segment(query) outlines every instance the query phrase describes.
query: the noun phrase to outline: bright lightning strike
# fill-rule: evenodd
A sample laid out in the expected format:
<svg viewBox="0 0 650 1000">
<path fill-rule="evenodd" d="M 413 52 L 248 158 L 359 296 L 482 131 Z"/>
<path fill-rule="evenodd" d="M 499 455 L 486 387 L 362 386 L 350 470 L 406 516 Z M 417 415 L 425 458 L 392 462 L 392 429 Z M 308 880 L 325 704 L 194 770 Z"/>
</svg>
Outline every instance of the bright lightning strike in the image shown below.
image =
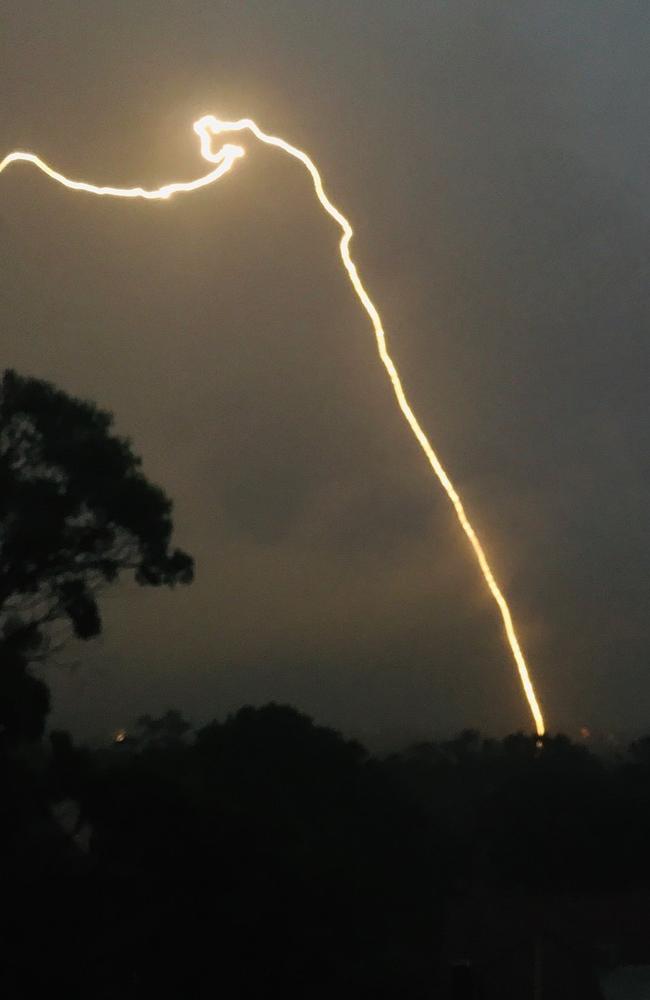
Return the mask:
<svg viewBox="0 0 650 1000">
<path fill-rule="evenodd" d="M 348 219 L 335 207 L 326 195 L 318 169 L 307 154 L 278 137 L 266 135 L 251 118 L 227 123 L 209 114 L 194 123 L 193 129 L 199 137 L 201 154 L 206 161 L 215 166 L 211 171 L 191 181 L 169 183 L 157 189 L 99 186 L 68 178 L 56 171 L 33 153 L 17 151 L 8 154 L 0 163 L 0 174 L 13 162 L 29 162 L 58 183 L 74 190 L 102 196 L 164 200 L 177 193 L 193 191 L 211 184 L 221 178 L 245 152 L 241 146 L 225 144 L 216 153 L 212 151 L 212 139 L 217 135 L 249 131 L 261 142 L 278 148 L 301 162 L 311 176 L 316 195 L 323 209 L 339 226 L 342 234 L 339 246 L 341 258 L 350 281 L 359 300 L 369 317 L 374 331 L 378 352 L 392 385 L 400 410 L 454 508 L 459 522 L 471 545 L 486 583 L 500 612 L 508 642 L 539 737 L 545 733 L 544 722 L 527 666 L 514 626 L 509 606 L 493 574 L 482 546 L 466 512 L 459 496 L 408 402 L 396 366 L 387 349 L 385 333 L 379 313 L 360 279 L 349 249 L 353 231 Z"/>
</svg>

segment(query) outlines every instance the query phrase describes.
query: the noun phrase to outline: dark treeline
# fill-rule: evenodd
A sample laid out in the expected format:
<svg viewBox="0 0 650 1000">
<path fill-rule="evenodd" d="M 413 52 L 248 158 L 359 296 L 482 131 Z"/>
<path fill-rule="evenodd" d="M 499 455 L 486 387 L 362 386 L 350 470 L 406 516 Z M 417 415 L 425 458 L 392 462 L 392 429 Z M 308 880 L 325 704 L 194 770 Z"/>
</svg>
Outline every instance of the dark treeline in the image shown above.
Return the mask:
<svg viewBox="0 0 650 1000">
<path fill-rule="evenodd" d="M 287 706 L 249 707 L 194 732 L 177 712 L 140 719 L 133 734 L 102 749 L 79 748 L 65 732 L 44 733 L 51 700 L 42 668 L 65 634 L 87 641 L 101 632 L 100 592 L 128 572 L 144 587 L 191 583 L 193 558 L 172 545 L 172 504 L 161 488 L 147 481 L 129 441 L 114 434 L 111 415 L 44 382 L 7 371 L 0 384 L 0 997 L 61 996 L 68 998 L 267 998 L 416 998 L 603 997 L 593 985 L 596 967 L 650 960 L 650 951 L 627 948 L 634 935 L 602 923 L 588 931 L 588 911 L 578 920 L 540 902 L 589 893 L 638 928 L 637 909 L 609 906 L 616 893 L 650 889 L 650 738 L 605 761 L 561 736 L 538 740 L 521 734 L 493 741 L 467 731 L 451 741 L 423 744 L 381 760 Z M 469 939 L 451 917 L 463 908 L 495 933 Z M 582 993 L 557 991 L 575 972 L 586 985 Z M 517 934 L 500 899 L 514 896 Z"/>
<path fill-rule="evenodd" d="M 423 744 L 383 759 L 372 758 L 360 745 L 316 724 L 289 706 L 242 709 L 193 733 L 177 712 L 140 720 L 135 736 L 96 751 L 75 747 L 68 734 L 54 732 L 40 748 L 3 748 L 2 884 L 3 986 L 10 997 L 57 987 L 70 996 L 208 996 L 221 989 L 226 996 L 433 997 L 448 902 L 479 887 L 523 894 L 605 892 L 650 887 L 650 739 L 636 743 L 622 756 L 606 761 L 561 736 L 537 740 L 521 734 L 495 741 L 467 731 L 451 741 Z"/>
</svg>

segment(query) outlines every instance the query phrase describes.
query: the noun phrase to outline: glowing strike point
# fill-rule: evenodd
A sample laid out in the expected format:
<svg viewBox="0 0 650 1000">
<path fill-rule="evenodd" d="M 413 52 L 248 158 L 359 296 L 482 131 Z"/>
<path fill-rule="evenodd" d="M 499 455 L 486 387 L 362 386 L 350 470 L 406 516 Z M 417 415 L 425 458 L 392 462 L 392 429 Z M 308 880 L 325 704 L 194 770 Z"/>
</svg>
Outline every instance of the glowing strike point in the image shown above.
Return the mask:
<svg viewBox="0 0 650 1000">
<path fill-rule="evenodd" d="M 225 144 L 216 152 L 212 152 L 212 139 L 217 135 L 249 131 L 262 143 L 278 148 L 301 162 L 311 176 L 316 195 L 323 209 L 338 225 L 342 233 L 339 246 L 341 258 L 349 279 L 359 300 L 369 317 L 375 335 L 378 352 L 392 385 L 400 410 L 454 508 L 457 518 L 471 545 L 488 588 L 500 612 L 507 639 L 539 737 L 545 733 L 544 721 L 516 633 L 508 604 L 496 581 L 478 537 L 467 516 L 460 497 L 430 443 L 408 402 L 396 367 L 387 349 L 385 334 L 379 313 L 360 279 L 349 249 L 353 231 L 348 219 L 334 206 L 325 193 L 320 175 L 315 165 L 306 153 L 281 139 L 262 132 L 252 119 L 242 119 L 232 122 L 223 121 L 212 115 L 206 115 L 195 122 L 193 128 L 199 138 L 201 156 L 215 168 L 193 181 L 169 183 L 157 189 L 107 187 L 72 180 L 56 171 L 34 154 L 18 151 L 10 153 L 0 163 L 0 173 L 13 162 L 30 162 L 52 179 L 68 188 L 102 196 L 164 200 L 175 194 L 193 191 L 213 183 L 229 172 L 236 160 L 245 154 L 240 146 Z"/>
</svg>

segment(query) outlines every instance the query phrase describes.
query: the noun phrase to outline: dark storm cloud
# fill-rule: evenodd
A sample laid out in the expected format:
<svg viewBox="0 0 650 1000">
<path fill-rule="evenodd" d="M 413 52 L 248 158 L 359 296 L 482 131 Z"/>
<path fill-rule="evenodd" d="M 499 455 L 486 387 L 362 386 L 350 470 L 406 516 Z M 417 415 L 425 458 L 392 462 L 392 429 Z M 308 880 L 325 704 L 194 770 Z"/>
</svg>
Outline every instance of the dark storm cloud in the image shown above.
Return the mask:
<svg viewBox="0 0 650 1000">
<path fill-rule="evenodd" d="M 462 491 L 512 603 L 551 725 L 637 728 L 648 699 L 648 415 L 648 17 L 643 3 L 341 2 L 8 4 L 2 23 L 2 146 L 33 148 L 67 173 L 112 183 L 157 183 L 199 170 L 191 121 L 206 110 L 233 117 L 247 114 L 314 154 L 334 200 L 351 216 L 361 270 L 380 307 L 414 407 Z M 529 724 L 495 614 L 452 515 L 403 426 L 377 361 L 370 331 L 336 263 L 336 232 L 322 216 L 298 167 L 251 144 L 248 156 L 220 186 L 165 205 L 124 205 L 75 196 L 18 167 L 0 181 L 4 362 L 110 406 L 145 458 L 145 469 L 175 497 L 179 540 L 197 555 L 198 580 L 187 594 L 131 591 L 107 598 L 103 643 L 74 651 L 85 666 L 56 680 L 60 720 L 84 729 L 108 729 L 135 714 L 174 703 L 196 718 L 264 697 L 291 700 L 326 721 L 364 732 L 448 730 L 468 723 L 501 730 Z"/>
</svg>

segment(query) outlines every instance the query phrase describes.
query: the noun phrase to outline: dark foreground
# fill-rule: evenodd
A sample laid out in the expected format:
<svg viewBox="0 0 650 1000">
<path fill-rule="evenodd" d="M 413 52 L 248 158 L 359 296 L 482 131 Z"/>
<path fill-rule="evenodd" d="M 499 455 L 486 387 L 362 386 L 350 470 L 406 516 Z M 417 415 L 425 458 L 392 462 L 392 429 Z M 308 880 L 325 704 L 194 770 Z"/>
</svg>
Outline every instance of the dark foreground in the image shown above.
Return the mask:
<svg viewBox="0 0 650 1000">
<path fill-rule="evenodd" d="M 1 748 L 2 807 L 0 994 L 9 998 L 50 995 L 91 998 L 201 997 L 374 998 L 489 1000 L 493 997 L 603 1000 L 608 994 L 602 983 L 628 966 L 650 965 L 650 738 L 606 759 L 558 735 L 537 746 L 534 738 L 517 734 L 495 742 L 468 732 L 449 742 L 425 744 L 382 760 L 285 706 L 243 709 L 228 720 L 190 734 L 177 713 L 141 721 L 136 737 L 102 750 L 77 749 L 66 734 L 52 734 L 49 743 Z"/>
</svg>

